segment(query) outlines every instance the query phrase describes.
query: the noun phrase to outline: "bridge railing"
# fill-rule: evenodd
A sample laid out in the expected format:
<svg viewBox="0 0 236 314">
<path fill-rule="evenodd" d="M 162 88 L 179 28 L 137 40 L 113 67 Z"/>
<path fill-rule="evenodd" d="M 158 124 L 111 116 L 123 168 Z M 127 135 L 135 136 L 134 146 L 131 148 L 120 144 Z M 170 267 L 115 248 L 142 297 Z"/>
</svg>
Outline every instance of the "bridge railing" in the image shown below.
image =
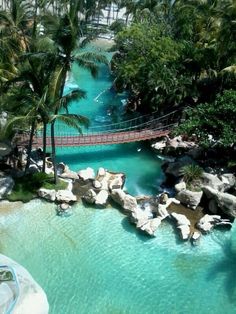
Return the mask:
<svg viewBox="0 0 236 314">
<path fill-rule="evenodd" d="M 173 122 L 175 115 L 177 111 L 174 111 L 164 116 L 158 117 L 156 113 L 151 114 L 134 118 L 116 123 L 107 124 L 103 125 L 89 127 L 88 129 L 83 130 L 82 136 L 86 136 L 98 134 L 125 132 L 146 129 L 154 129 L 157 127 L 163 127 Z M 76 136 L 80 135 L 79 132 L 71 129 L 70 130 L 65 126 L 61 126 L 55 131 L 56 136 L 64 137 L 65 136 Z M 38 134 L 38 138 L 42 136 L 41 134 Z"/>
</svg>

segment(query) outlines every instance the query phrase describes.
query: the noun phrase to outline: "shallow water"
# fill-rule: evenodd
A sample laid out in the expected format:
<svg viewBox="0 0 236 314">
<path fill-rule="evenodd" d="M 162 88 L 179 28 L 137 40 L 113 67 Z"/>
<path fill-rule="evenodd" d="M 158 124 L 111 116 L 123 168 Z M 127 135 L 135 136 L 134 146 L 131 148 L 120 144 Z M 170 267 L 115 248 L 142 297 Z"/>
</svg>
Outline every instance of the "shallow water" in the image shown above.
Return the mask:
<svg viewBox="0 0 236 314">
<path fill-rule="evenodd" d="M 20 210 L 13 210 L 11 215 L 0 216 L 1 236 L 1 252 L 8 255 L 24 265 L 31 272 L 47 293 L 51 309 L 50 313 L 56 314 L 67 313 L 133 313 L 222 313 L 222 309 L 227 313 L 234 313 L 236 304 L 236 246 L 230 245 L 231 241 L 235 241 L 236 228 L 229 232 L 216 232 L 203 238 L 199 247 L 193 247 L 188 243 L 181 243 L 169 223 L 165 223 L 161 226 L 156 238 L 151 239 L 136 232 L 134 228 L 120 212 L 111 208 L 99 210 L 79 205 L 73 206 L 73 215 L 68 218 L 61 218 L 55 215 L 55 206 L 37 200 L 26 205 Z"/>
<path fill-rule="evenodd" d="M 23 206 L 16 205 L 5 211 L 6 205 L 0 204 L 0 251 L 24 265 L 41 285 L 47 294 L 50 305 L 50 314 L 90 314 L 97 313 L 108 314 L 127 313 L 131 314 L 178 313 L 194 313 L 207 314 L 236 313 L 236 227 L 226 232 L 217 231 L 202 238 L 199 247 L 192 247 L 190 243 L 181 242 L 172 225 L 165 222 L 161 225 L 156 238 L 149 238 L 137 232 L 124 215 L 114 208 L 96 209 L 77 204 L 73 208 L 73 215 L 67 218 L 62 218 L 55 215 L 55 205 L 35 200 Z M 68 163 L 71 169 L 78 170 L 89 166 L 97 169 L 101 166 L 114 171 L 123 171 L 127 176 L 126 187 L 131 194 L 157 194 L 163 174 L 160 169 L 161 162 L 145 145 L 138 143 L 102 147 L 58 149 L 58 159 Z M 72 109 L 78 108 L 79 113 L 89 115 L 94 125 L 97 116 L 108 118 L 106 110 L 112 96 L 109 92 L 103 93 L 98 104 L 94 100 L 99 93 L 109 88 L 110 80 L 108 72 L 103 67 L 102 82 L 100 76 L 99 83 L 89 81 L 88 73 L 83 72 L 79 77 L 89 89 L 87 100 L 79 104 L 73 103 Z M 115 98 L 116 106 L 120 108 L 122 95 Z M 73 69 L 77 80 L 78 71 Z"/>
</svg>

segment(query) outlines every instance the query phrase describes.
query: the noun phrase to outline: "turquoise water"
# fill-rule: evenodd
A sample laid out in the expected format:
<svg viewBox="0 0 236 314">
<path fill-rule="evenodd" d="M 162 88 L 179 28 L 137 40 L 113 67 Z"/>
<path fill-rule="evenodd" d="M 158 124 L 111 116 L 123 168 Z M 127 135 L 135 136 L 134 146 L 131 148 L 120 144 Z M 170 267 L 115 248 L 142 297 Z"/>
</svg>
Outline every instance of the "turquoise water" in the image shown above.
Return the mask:
<svg viewBox="0 0 236 314">
<path fill-rule="evenodd" d="M 216 231 L 202 238 L 199 247 L 192 247 L 190 243 L 181 243 L 172 225 L 165 221 L 161 226 L 156 238 L 149 238 L 138 233 L 123 214 L 114 208 L 100 209 L 85 207 L 80 204 L 73 206 L 73 215 L 67 218 L 62 218 L 55 215 L 55 205 L 36 200 L 22 206 L 18 205 L 8 210 L 1 204 L 0 227 L 0 251 L 16 260 L 26 267 L 45 290 L 50 304 L 50 314 L 117 314 L 194 313 L 207 314 L 236 313 L 236 227 L 226 232 Z M 139 143 L 121 145 L 87 148 L 58 149 L 58 159 L 67 162 L 73 170 L 77 170 L 90 166 L 96 169 L 101 166 L 116 171 L 124 171 L 127 175 L 126 187 L 132 194 L 157 193 L 162 176 L 160 169 L 160 159 L 143 145 Z M 110 79 L 107 71 L 103 69 L 103 84 L 94 82 L 89 85 L 88 75 L 81 76 L 85 85 L 91 89 L 87 98 L 88 103 L 84 102 L 82 106 L 74 103 L 80 113 L 90 115 L 95 125 L 97 116 L 107 117 L 106 103 L 113 96 L 104 93 L 94 112 L 91 108 L 95 96 L 108 87 Z M 118 107 L 123 96 L 119 96 L 115 101 Z M 75 75 L 79 74 L 75 68 Z"/>
</svg>

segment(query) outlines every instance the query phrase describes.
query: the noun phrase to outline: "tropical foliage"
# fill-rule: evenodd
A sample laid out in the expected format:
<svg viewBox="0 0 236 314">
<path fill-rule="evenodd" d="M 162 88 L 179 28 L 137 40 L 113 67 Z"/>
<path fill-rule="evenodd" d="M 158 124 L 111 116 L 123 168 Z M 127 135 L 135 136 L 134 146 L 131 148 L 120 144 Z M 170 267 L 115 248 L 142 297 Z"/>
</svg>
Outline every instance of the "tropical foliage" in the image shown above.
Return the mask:
<svg viewBox="0 0 236 314">
<path fill-rule="evenodd" d="M 195 134 L 198 138 L 200 142 L 203 146 L 209 147 L 214 146 L 223 146 L 228 147 L 233 145 L 236 141 L 236 91 L 230 90 L 225 90 L 222 95 L 217 95 L 216 100 L 210 103 L 206 103 L 200 104 L 194 108 L 188 109 L 186 111 L 186 119 L 179 127 L 177 131 L 182 134 L 185 133 L 190 135 Z"/>
<path fill-rule="evenodd" d="M 13 0 L 8 3 L 7 9 L 0 12 L 1 31 L 0 36 L 0 45 L 2 52 L 0 59 L 1 105 L 1 109 L 6 111 L 11 118 L 6 129 L 11 132 L 30 129 L 30 138 L 28 148 L 28 158 L 26 171 L 29 165 L 33 138 L 37 126 L 43 126 L 43 153 L 44 157 L 43 172 L 45 168 L 47 126 L 51 126 L 52 157 L 54 165 L 55 181 L 57 181 L 55 140 L 55 121 L 59 120 L 81 132 L 81 125 L 88 125 L 88 119 L 77 114 L 69 114 L 68 105 L 72 99 L 85 97 L 85 92 L 75 88 L 71 93 L 64 95 L 63 93 L 67 75 L 73 61 L 89 70 L 94 77 L 97 73 L 98 63 L 107 62 L 103 56 L 86 52 L 80 52 L 79 49 L 89 42 L 89 38 L 80 39 L 80 29 L 79 12 L 81 8 L 81 1 L 76 0 L 64 1 L 36 1 L 32 4 L 26 1 Z"/>
<path fill-rule="evenodd" d="M 235 127 L 236 121 L 234 111 L 236 106 L 234 92 L 236 84 L 236 6 L 235 1 L 231 0 L 222 1 L 218 0 L 142 0 L 138 1 L 123 1 L 128 7 L 127 14 L 133 14 L 133 24 L 128 28 L 121 27 L 115 38 L 114 55 L 112 62 L 112 68 L 114 75 L 114 85 L 118 91 L 126 89 L 130 94 L 130 100 L 128 104 L 128 109 L 146 112 L 157 111 L 161 113 L 171 111 L 177 107 L 182 111 L 186 107 L 184 116 L 185 122 L 177 131 L 190 134 L 195 133 L 198 137 L 201 144 L 209 146 L 210 142 L 216 145 L 228 146 L 235 142 Z"/>
</svg>

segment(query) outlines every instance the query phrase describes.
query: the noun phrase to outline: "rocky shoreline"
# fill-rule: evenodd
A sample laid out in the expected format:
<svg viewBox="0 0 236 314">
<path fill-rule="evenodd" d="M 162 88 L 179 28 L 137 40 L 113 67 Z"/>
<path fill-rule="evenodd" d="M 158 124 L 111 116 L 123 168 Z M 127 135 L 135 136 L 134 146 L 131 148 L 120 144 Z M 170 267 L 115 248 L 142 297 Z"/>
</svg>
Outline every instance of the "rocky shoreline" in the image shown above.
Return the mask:
<svg viewBox="0 0 236 314">
<path fill-rule="evenodd" d="M 153 196 L 139 196 L 135 197 L 131 195 L 124 189 L 126 177 L 124 173 L 115 173 L 100 167 L 96 173 L 92 168 L 83 169 L 77 172 L 71 171 L 68 166 L 63 163 L 57 164 L 57 169 L 59 178 L 67 183 L 67 187 L 63 190 L 59 190 L 40 188 L 37 193 L 40 198 L 57 204 L 57 214 L 63 216 L 68 216 L 72 214 L 72 205 L 79 201 L 86 203 L 98 208 L 104 208 L 116 204 L 123 213 L 128 216 L 131 223 L 135 225 L 138 230 L 145 233 L 150 236 L 155 236 L 163 220 L 174 222 L 182 240 L 191 240 L 194 244 L 204 234 L 210 232 L 214 227 L 221 226 L 230 228 L 236 215 L 236 178 L 234 174 L 230 173 L 213 174 L 203 171 L 198 179 L 194 181 L 191 187 L 185 180 L 182 170 L 184 166 L 195 164 L 195 160 L 188 155 L 181 155 L 181 157 L 175 157 L 168 161 L 165 160 L 162 167 L 166 177 L 166 181 L 164 187 L 169 184 L 174 192 L 170 195 L 164 191 L 161 195 Z M 0 200 L 10 193 L 14 185 L 14 179 L 10 176 L 4 176 L 0 177 Z M 42 162 L 39 158 L 36 162 L 32 162 L 29 171 L 37 172 Z M 48 157 L 46 163 L 46 174 L 53 174 L 53 169 L 50 157 Z M 192 142 L 189 144 L 181 144 L 180 147 L 188 150 L 188 152 L 196 148 Z M 163 149 L 163 146 L 158 144 L 153 145 L 160 154 Z M 170 139 L 159 142 L 174 143 L 180 143 L 180 140 L 168 140 Z M 178 147 L 174 144 L 175 153 Z"/>
</svg>

